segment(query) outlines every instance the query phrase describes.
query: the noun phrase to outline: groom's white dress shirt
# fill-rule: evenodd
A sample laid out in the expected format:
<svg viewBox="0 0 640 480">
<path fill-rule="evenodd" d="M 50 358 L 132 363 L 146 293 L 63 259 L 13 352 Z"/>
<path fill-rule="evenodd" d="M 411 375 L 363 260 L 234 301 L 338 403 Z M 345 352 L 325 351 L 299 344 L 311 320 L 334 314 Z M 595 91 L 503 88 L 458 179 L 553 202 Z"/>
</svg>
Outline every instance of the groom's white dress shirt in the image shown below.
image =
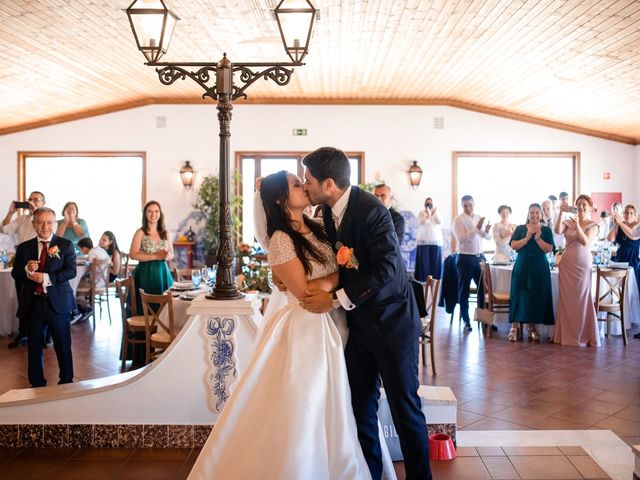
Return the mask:
<svg viewBox="0 0 640 480">
<path fill-rule="evenodd" d="M 350 185 L 337 202 L 331 207 L 332 217 L 334 221 L 336 232 L 338 231 L 343 219 L 349 200 L 351 189 Z M 355 306 L 348 297 L 343 288 L 336 291 L 336 296 L 339 301 L 341 306 L 347 311 L 355 308 Z"/>
</svg>

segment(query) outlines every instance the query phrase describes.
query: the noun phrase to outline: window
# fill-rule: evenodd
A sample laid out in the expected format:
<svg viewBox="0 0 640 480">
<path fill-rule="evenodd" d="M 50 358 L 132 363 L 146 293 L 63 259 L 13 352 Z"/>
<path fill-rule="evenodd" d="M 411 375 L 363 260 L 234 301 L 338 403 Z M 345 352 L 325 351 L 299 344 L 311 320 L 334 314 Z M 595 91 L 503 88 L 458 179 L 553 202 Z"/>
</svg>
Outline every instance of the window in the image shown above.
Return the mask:
<svg viewBox="0 0 640 480">
<path fill-rule="evenodd" d="M 253 208 L 253 195 L 256 178 L 263 177 L 282 170 L 290 171 L 303 179 L 304 173 L 304 167 L 301 161 L 308 152 L 236 152 L 236 169 L 241 175 L 241 184 L 237 186 L 238 193 L 241 197 L 242 241 L 251 245 L 254 241 Z M 356 185 L 364 183 L 364 152 L 345 152 L 349 158 L 351 167 L 351 184 Z"/>
<path fill-rule="evenodd" d="M 95 246 L 104 230 L 110 230 L 115 234 L 120 248 L 124 251 L 128 251 L 131 239 L 136 229 L 140 227 L 142 206 L 145 202 L 145 180 L 146 158 L 144 152 L 19 152 L 19 196 L 24 199 L 33 189 L 45 193 L 47 205 L 55 210 L 58 219 L 62 219 L 62 208 L 67 201 L 75 201 L 78 205 L 79 217 L 85 220 L 89 229 L 89 233 Z"/>
<path fill-rule="evenodd" d="M 466 194 L 473 196 L 475 203 L 474 212 L 481 216 L 486 216 L 494 224 L 500 219 L 496 209 L 504 203 L 512 208 L 511 222 L 517 225 L 526 223 L 528 207 L 531 203 L 540 203 L 552 194 L 558 197 L 561 191 L 566 191 L 572 201 L 580 192 L 579 180 L 580 154 L 575 152 L 453 152 L 453 162 L 452 214 L 454 218 L 460 211 L 460 197 Z M 493 241 L 487 241 L 485 247 L 491 251 L 494 246 Z"/>
</svg>

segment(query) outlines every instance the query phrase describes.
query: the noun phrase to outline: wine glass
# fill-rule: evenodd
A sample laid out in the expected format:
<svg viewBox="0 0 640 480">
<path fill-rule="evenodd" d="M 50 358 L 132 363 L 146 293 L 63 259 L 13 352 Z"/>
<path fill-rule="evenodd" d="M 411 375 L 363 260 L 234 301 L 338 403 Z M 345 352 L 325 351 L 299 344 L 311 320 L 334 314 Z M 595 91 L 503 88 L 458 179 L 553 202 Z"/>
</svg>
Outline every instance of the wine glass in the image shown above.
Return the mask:
<svg viewBox="0 0 640 480">
<path fill-rule="evenodd" d="M 192 269 L 191 276 L 192 282 L 195 288 L 198 289 L 200 284 L 202 280 L 202 276 L 200 270 L 198 270 L 194 269 L 193 271 Z"/>
<path fill-rule="evenodd" d="M 202 266 L 201 273 L 202 279 L 204 282 L 204 283 L 208 285 L 210 281 L 210 277 L 209 272 L 210 274 L 210 270 L 208 267 L 204 266 L 203 268 Z"/>
</svg>

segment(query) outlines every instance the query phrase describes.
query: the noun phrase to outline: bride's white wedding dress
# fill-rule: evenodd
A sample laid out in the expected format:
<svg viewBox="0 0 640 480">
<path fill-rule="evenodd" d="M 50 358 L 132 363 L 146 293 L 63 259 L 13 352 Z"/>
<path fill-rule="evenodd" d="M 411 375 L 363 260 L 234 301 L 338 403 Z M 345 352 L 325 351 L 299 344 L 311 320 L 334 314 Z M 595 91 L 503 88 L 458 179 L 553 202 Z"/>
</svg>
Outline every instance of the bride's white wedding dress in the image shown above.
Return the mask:
<svg viewBox="0 0 640 480">
<path fill-rule="evenodd" d="M 329 314 L 313 314 L 302 309 L 293 295 L 287 293 L 288 303 L 267 320 L 254 353 L 217 421 L 191 472 L 189 479 L 226 480 L 262 479 L 267 480 L 367 480 L 371 477 L 358 440 L 340 332 Z M 291 237 L 281 232 L 275 232 L 271 240 L 268 259 L 271 265 L 282 264 L 296 257 Z M 308 237 L 327 259 L 324 265 L 312 260 L 313 272 L 309 279 L 323 277 L 338 270 L 331 246 L 318 241 L 311 233 Z"/>
</svg>

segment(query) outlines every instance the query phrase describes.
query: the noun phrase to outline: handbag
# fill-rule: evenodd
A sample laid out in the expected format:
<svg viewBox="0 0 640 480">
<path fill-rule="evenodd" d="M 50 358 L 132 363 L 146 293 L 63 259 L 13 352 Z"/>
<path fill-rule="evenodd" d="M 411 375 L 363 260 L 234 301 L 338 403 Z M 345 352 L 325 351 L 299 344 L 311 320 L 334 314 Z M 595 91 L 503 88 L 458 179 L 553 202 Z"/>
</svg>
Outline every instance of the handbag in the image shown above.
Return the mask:
<svg viewBox="0 0 640 480">
<path fill-rule="evenodd" d="M 494 321 L 494 314 L 491 310 L 482 308 L 476 308 L 474 317 L 474 321 L 478 321 L 484 324 L 492 325 Z"/>
</svg>

